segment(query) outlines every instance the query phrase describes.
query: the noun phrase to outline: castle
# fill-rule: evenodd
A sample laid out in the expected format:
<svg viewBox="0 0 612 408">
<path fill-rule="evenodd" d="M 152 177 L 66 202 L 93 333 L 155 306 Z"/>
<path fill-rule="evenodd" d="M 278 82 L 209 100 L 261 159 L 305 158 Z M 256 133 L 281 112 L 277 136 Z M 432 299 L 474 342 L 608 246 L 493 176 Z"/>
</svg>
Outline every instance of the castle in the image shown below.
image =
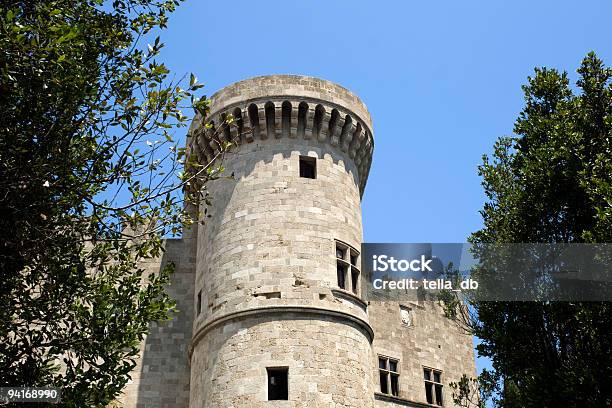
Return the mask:
<svg viewBox="0 0 612 408">
<path fill-rule="evenodd" d="M 163 259 L 152 260 L 146 267 L 153 272 L 169 260 L 177 265 L 169 291 L 177 301 L 179 312 L 170 322 L 153 327 L 141 348 L 141 357 L 120 403 L 126 407 L 220 408 L 225 407 L 454 407 L 448 383 L 475 373 L 472 337 L 461 332 L 432 301 L 378 302 L 363 300 L 360 291 L 360 246 L 362 242 L 361 199 L 368 178 L 374 143 L 370 114 L 360 99 L 341 86 L 316 78 L 288 75 L 275 75 L 249 79 L 225 87 L 213 96 L 208 121 L 219 124 L 231 113 L 236 123 L 221 136 L 238 142 L 224 158 L 223 165 L 235 177 L 216 180 L 206 185 L 212 199 L 207 221 L 186 231 L 181 239 L 167 241 Z M 211 143 L 209 131 L 197 117 L 190 129 L 187 144 L 189 153 L 207 161 L 214 157 L 216 143 Z"/>
</svg>

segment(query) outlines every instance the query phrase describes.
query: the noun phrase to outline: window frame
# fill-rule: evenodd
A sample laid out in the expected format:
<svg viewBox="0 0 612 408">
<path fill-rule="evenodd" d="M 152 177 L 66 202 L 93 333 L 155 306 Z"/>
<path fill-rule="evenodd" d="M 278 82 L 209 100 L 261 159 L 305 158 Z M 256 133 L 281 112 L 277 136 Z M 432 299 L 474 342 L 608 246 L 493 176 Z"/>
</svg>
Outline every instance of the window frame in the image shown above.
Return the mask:
<svg viewBox="0 0 612 408">
<path fill-rule="evenodd" d="M 423 377 L 425 385 L 425 399 L 428 404 L 438 406 L 444 406 L 444 386 L 442 378 L 443 372 L 442 370 L 436 369 L 431 367 L 423 366 Z M 431 402 L 427 397 L 428 393 L 428 389 L 431 390 Z M 434 380 L 437 373 L 439 376 L 439 382 Z M 438 389 L 440 394 L 440 399 L 438 399 Z"/>
<path fill-rule="evenodd" d="M 398 397 L 400 396 L 400 380 L 399 382 L 400 374 L 400 359 L 395 358 L 384 355 L 379 354 L 377 360 L 378 365 L 377 365 L 379 376 L 379 387 L 382 394 Z M 385 375 L 387 392 L 383 392 L 383 385 L 380 380 L 382 375 Z M 397 379 L 396 380 L 396 393 L 393 392 L 393 378 Z M 391 371 L 391 362 L 394 362 L 396 366 L 396 371 Z M 380 365 L 381 360 L 385 360 L 385 368 L 381 368 Z"/>
<path fill-rule="evenodd" d="M 358 265 L 360 258 L 360 252 L 355 249 L 355 248 L 344 242 L 336 239 L 335 242 L 335 252 L 337 276 L 337 280 L 336 282 L 339 288 L 353 294 L 359 298 L 361 294 L 361 290 L 360 286 L 361 282 L 361 272 Z M 340 280 L 338 271 L 340 267 L 344 268 L 344 287 L 340 286 Z M 339 253 L 341 253 L 342 257 L 338 257 Z"/>
</svg>

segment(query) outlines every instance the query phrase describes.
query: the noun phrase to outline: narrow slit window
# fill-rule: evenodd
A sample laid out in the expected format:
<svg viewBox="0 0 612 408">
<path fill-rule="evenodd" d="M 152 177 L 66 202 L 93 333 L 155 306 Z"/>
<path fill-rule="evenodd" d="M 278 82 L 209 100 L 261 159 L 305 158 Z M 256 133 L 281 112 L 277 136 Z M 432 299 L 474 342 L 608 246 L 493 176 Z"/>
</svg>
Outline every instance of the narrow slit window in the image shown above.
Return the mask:
<svg viewBox="0 0 612 408">
<path fill-rule="evenodd" d="M 305 178 L 316 179 L 316 158 L 307 156 L 300 156 L 299 163 L 300 177 Z"/>
<path fill-rule="evenodd" d="M 359 279 L 360 273 L 358 265 L 358 261 L 359 255 L 355 250 L 351 249 L 349 252 L 349 256 L 351 273 L 351 290 L 355 295 L 359 295 Z"/>
<path fill-rule="evenodd" d="M 197 315 L 199 315 L 201 314 L 202 304 L 202 293 L 201 289 L 198 293 L 197 300 Z"/>
<path fill-rule="evenodd" d="M 344 264 L 338 263 L 337 268 L 337 274 L 338 286 L 342 289 L 346 289 L 346 280 L 347 268 Z"/>
<path fill-rule="evenodd" d="M 268 400 L 288 400 L 288 368 L 267 368 L 268 386 Z"/>
<path fill-rule="evenodd" d="M 359 271 L 354 268 L 351 268 L 351 286 L 352 292 L 356 295 L 358 295 L 359 289 Z"/>
</svg>

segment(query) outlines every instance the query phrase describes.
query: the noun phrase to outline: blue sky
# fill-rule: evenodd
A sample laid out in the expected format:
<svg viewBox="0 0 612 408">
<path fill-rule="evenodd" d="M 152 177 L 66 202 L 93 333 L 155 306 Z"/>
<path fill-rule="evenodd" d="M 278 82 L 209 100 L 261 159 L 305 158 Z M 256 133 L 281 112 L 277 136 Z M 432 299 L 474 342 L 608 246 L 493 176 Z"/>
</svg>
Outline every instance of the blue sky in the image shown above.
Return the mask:
<svg viewBox="0 0 612 408">
<path fill-rule="evenodd" d="M 213 1 L 187 0 L 170 19 L 169 28 L 161 36 L 167 46 L 162 57 L 176 74 L 194 72 L 204 84 L 209 95 L 223 86 L 252 76 L 283 73 L 311 75 L 337 82 L 359 95 L 369 108 L 374 122 L 375 153 L 369 180 L 363 200 L 364 238 L 365 242 L 464 242 L 467 236 L 483 225 L 479 214 L 484 198 L 477 171 L 483 153 L 489 153 L 496 137 L 511 134 L 514 121 L 523 104 L 522 85 L 535 66 L 555 67 L 569 72 L 573 81 L 576 77 L 575 71 L 587 51 L 593 50 L 611 66 L 612 2 L 589 0 L 580 1 L 550 0 L 476 1 L 383 1 L 313 0 Z"/>
<path fill-rule="evenodd" d="M 194 72 L 204 84 L 207 95 L 235 81 L 258 75 L 281 73 L 312 75 L 339 83 L 359 95 L 369 108 L 374 122 L 375 151 L 369 180 L 363 200 L 364 240 L 368 242 L 463 242 L 469 234 L 481 226 L 480 209 L 484 201 L 477 170 L 482 154 L 490 152 L 495 138 L 511 133 L 514 121 L 523 104 L 521 86 L 537 65 L 567 70 L 573 79 L 580 60 L 591 49 L 611 65 L 612 1 L 519 0 L 507 1 L 361 1 L 354 0 L 246 1 L 214 1 L 188 0 L 177 9 L 162 37 L 167 46 L 162 57 L 176 74 Z"/>
</svg>

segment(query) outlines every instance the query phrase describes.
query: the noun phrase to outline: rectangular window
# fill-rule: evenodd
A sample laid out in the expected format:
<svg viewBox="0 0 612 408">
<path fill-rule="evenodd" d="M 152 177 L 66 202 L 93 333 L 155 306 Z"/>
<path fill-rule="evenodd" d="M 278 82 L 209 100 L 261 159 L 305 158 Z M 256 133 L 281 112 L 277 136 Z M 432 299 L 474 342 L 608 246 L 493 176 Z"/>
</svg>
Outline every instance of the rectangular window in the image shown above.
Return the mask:
<svg viewBox="0 0 612 408">
<path fill-rule="evenodd" d="M 356 268 L 351 268 L 351 289 L 354 294 L 357 295 L 359 291 L 359 286 L 358 288 L 359 282 L 359 272 Z"/>
<path fill-rule="evenodd" d="M 316 158 L 307 156 L 300 156 L 299 161 L 300 177 L 305 178 L 316 179 Z"/>
<path fill-rule="evenodd" d="M 201 312 L 202 297 L 202 293 L 201 289 L 198 293 L 197 300 L 197 315 L 199 316 Z"/>
<path fill-rule="evenodd" d="M 344 260 L 345 256 L 345 249 L 338 247 L 338 244 L 336 247 L 336 256 L 339 260 L 340 259 Z"/>
<path fill-rule="evenodd" d="M 337 266 L 337 279 L 338 287 L 342 289 L 346 289 L 346 280 L 347 268 L 345 265 L 338 263 Z"/>
<path fill-rule="evenodd" d="M 359 282 L 360 274 L 359 267 L 357 266 L 359 259 L 359 253 L 352 247 L 340 241 L 336 241 L 335 252 L 336 252 L 337 272 L 338 286 L 342 289 L 352 291 L 355 295 L 359 296 L 360 288 L 359 289 L 360 280 Z"/>
<path fill-rule="evenodd" d="M 399 394 L 399 383 L 398 385 L 399 379 L 399 375 L 391 373 L 391 394 L 395 396 L 398 396 Z"/>
<path fill-rule="evenodd" d="M 399 396 L 399 378 L 398 361 L 384 356 L 379 356 L 379 371 L 380 385 L 381 393 L 395 396 Z"/>
<path fill-rule="evenodd" d="M 387 377 L 388 377 L 386 373 L 382 371 L 380 373 L 380 379 L 381 393 L 388 394 L 389 394 L 387 381 L 388 381 Z"/>
<path fill-rule="evenodd" d="M 424 379 L 425 383 L 426 399 L 429 404 L 434 404 L 439 406 L 443 406 L 443 386 L 441 378 L 441 371 L 428 368 L 424 368 Z"/>
<path fill-rule="evenodd" d="M 351 267 L 350 265 L 351 271 L 351 284 L 352 282 L 351 290 L 355 295 L 359 295 L 359 279 L 360 273 L 358 264 L 359 254 L 357 251 L 351 248 L 349 256 Z"/>
<path fill-rule="evenodd" d="M 268 400 L 288 400 L 288 368 L 284 367 L 285 368 L 267 368 L 268 386 Z"/>
</svg>

